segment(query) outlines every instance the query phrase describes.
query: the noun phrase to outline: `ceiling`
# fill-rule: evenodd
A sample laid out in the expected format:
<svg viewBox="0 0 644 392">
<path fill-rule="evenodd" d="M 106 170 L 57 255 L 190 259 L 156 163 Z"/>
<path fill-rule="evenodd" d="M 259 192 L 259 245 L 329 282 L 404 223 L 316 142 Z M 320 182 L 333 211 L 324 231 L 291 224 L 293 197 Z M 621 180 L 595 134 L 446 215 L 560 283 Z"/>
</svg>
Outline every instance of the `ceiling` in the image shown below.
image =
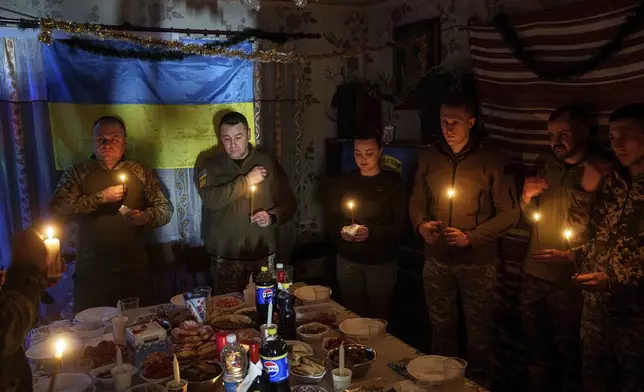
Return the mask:
<svg viewBox="0 0 644 392">
<path fill-rule="evenodd" d="M 309 4 L 324 4 L 335 5 L 356 6 L 366 6 L 385 2 L 386 0 L 309 0 Z M 269 0 L 267 1 L 280 2 L 292 2 L 292 0 Z"/>
</svg>

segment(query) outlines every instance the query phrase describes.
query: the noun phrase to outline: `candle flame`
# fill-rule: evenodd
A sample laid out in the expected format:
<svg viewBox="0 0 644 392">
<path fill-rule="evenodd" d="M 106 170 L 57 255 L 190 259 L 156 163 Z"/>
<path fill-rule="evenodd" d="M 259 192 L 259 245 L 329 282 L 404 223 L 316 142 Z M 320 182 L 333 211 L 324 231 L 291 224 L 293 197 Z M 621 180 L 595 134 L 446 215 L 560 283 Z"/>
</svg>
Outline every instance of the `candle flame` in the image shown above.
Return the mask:
<svg viewBox="0 0 644 392">
<path fill-rule="evenodd" d="M 347 204 L 349 209 L 353 210 L 354 206 L 354 202 L 353 200 L 349 200 Z"/>
<path fill-rule="evenodd" d="M 250 189 L 253 194 L 256 190 L 256 186 L 254 185 L 253 184 L 250 188 Z"/>
<path fill-rule="evenodd" d="M 448 188 L 447 192 L 447 196 L 450 198 L 453 198 L 455 196 L 455 192 L 454 188 Z"/>
<path fill-rule="evenodd" d="M 56 348 L 55 357 L 58 359 L 62 358 L 64 350 L 65 350 L 66 346 L 66 341 L 61 338 L 56 341 Z"/>
<path fill-rule="evenodd" d="M 537 222 L 539 222 L 541 217 L 541 214 L 539 212 L 535 212 L 533 215 L 533 220 Z"/>
<path fill-rule="evenodd" d="M 52 239 L 53 237 L 53 229 L 52 227 L 48 227 L 46 231 L 46 233 L 48 237 L 48 239 Z"/>
<path fill-rule="evenodd" d="M 566 240 L 570 240 L 573 234 L 572 230 L 568 229 L 566 229 L 563 234 L 566 239 Z"/>
<path fill-rule="evenodd" d="M 126 180 L 126 176 L 123 174 L 121 174 L 120 177 L 122 183 L 125 183 Z"/>
</svg>

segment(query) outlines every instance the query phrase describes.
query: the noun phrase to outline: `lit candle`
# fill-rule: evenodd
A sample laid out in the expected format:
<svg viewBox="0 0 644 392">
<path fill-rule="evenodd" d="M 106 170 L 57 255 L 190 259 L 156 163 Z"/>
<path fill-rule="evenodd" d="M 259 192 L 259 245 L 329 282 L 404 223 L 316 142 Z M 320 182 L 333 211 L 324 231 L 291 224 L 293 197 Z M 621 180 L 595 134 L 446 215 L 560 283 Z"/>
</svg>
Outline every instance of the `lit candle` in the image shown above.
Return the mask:
<svg viewBox="0 0 644 392">
<path fill-rule="evenodd" d="M 354 217 L 354 207 L 355 203 L 353 200 L 349 200 L 351 201 L 348 201 L 347 205 L 349 209 L 351 214 L 351 218 L 352 224 L 353 226 L 355 224 Z"/>
<path fill-rule="evenodd" d="M 173 370 L 174 380 L 177 385 L 180 383 L 180 378 L 179 363 L 175 353 L 175 355 L 173 357 Z"/>
<path fill-rule="evenodd" d="M 60 259 L 60 243 L 59 239 L 53 237 L 54 232 L 52 227 L 47 227 L 46 233 L 48 238 L 43 241 L 45 245 L 47 254 L 48 274 L 48 278 L 56 278 L 62 275 L 62 271 Z"/>
<path fill-rule="evenodd" d="M 254 209 L 254 195 L 256 191 L 256 186 L 254 185 L 253 184 L 250 188 L 251 195 L 250 196 L 250 213 L 252 216 Z"/>
<path fill-rule="evenodd" d="M 449 187 L 446 192 L 449 199 L 448 223 L 448 227 L 452 227 L 453 204 L 453 200 L 455 196 L 455 190 L 453 187 Z"/>
<path fill-rule="evenodd" d="M 567 248 L 568 251 L 571 251 L 570 239 L 571 239 L 573 235 L 573 231 L 569 229 L 565 229 L 563 233 L 563 235 L 566 240 L 568 245 Z M 579 270 L 575 259 L 573 254 L 573 263 L 576 270 L 577 274 L 579 274 Z"/>
<path fill-rule="evenodd" d="M 66 347 L 66 342 L 61 338 L 56 341 L 55 346 L 55 357 L 56 365 L 53 370 L 52 375 L 49 386 L 49 392 L 53 392 L 55 389 L 55 384 L 57 376 L 62 367 L 62 362 L 64 351 Z"/>
<path fill-rule="evenodd" d="M 124 194 L 123 199 L 123 200 L 125 199 L 125 195 L 126 189 L 125 190 L 126 176 L 123 174 L 121 174 L 120 177 L 120 179 L 122 183 L 122 189 Z"/>
<path fill-rule="evenodd" d="M 535 235 L 536 241 L 535 239 L 536 245 L 536 247 L 539 248 L 539 223 L 541 216 L 542 215 L 538 212 L 535 212 L 532 217 L 535 223 Z"/>
</svg>

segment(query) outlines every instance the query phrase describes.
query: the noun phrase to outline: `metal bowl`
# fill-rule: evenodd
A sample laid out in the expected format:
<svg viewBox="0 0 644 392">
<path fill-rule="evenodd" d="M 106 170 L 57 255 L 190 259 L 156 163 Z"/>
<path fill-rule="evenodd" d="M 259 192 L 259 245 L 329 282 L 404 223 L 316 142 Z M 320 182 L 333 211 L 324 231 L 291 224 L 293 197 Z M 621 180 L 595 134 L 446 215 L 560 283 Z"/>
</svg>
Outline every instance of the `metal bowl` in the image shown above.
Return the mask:
<svg viewBox="0 0 644 392">
<path fill-rule="evenodd" d="M 220 379 L 223 373 L 223 369 L 219 363 L 215 361 L 203 361 L 211 365 L 216 365 L 219 369 L 219 373 L 212 378 L 202 381 L 191 381 L 185 376 L 184 372 L 190 365 L 187 366 L 181 369 L 181 379 L 188 380 L 188 392 L 208 392 L 217 390 Z"/>
<path fill-rule="evenodd" d="M 377 358 L 377 352 L 371 348 L 361 344 L 344 344 L 345 353 L 345 357 L 349 355 L 352 352 L 358 352 L 358 351 L 366 353 L 368 361 L 360 364 L 349 366 L 345 360 L 345 367 L 351 370 L 353 377 L 358 378 L 365 377 L 372 364 Z M 328 351 L 326 358 L 327 364 L 331 366 L 331 370 L 339 367 L 339 363 L 331 358 L 339 356 L 339 346 Z"/>
</svg>

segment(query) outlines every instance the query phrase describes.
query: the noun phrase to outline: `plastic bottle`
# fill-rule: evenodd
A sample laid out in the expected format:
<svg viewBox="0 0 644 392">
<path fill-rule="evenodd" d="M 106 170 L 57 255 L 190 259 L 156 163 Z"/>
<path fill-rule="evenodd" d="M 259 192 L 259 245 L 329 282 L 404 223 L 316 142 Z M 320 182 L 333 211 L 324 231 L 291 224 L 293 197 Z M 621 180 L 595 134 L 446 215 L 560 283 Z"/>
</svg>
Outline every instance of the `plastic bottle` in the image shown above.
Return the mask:
<svg viewBox="0 0 644 392">
<path fill-rule="evenodd" d="M 267 266 L 262 266 L 260 272 L 255 279 L 256 281 L 256 301 L 257 323 L 260 325 L 266 324 L 268 312 L 269 302 L 274 299 L 275 289 L 275 281 L 273 277 L 269 272 Z"/>
<path fill-rule="evenodd" d="M 281 262 L 276 265 L 276 273 L 277 287 L 278 293 L 282 288 L 282 284 L 286 282 L 287 280 L 286 271 L 284 271 L 284 266 Z"/>
<path fill-rule="evenodd" d="M 281 337 L 287 340 L 297 340 L 296 327 L 296 314 L 294 309 L 295 299 L 294 295 L 290 291 L 290 283 L 284 283 L 283 288 L 279 295 L 278 301 L 280 309 L 279 316 L 279 332 Z"/>
<path fill-rule="evenodd" d="M 262 364 L 262 374 L 256 377 L 248 388 L 247 392 L 270 392 L 270 386 L 268 373 Z M 250 360 L 253 364 L 257 364 L 260 360 L 259 345 L 256 343 L 252 343 L 249 348 Z"/>
<path fill-rule="evenodd" d="M 246 374 L 248 363 L 248 359 L 245 350 L 242 345 L 238 343 L 235 334 L 229 334 L 226 338 L 227 345 L 222 350 L 220 359 L 223 369 L 223 378 L 225 390 L 227 392 L 236 392 L 238 386 L 243 380 Z"/>
<path fill-rule="evenodd" d="M 287 344 L 277 334 L 277 329 L 271 326 L 268 330 L 268 336 L 262 345 L 260 351 L 260 355 L 262 363 L 267 372 L 269 378 L 270 392 L 290 392 L 289 381 L 290 374 L 288 360 L 288 351 Z"/>
</svg>

